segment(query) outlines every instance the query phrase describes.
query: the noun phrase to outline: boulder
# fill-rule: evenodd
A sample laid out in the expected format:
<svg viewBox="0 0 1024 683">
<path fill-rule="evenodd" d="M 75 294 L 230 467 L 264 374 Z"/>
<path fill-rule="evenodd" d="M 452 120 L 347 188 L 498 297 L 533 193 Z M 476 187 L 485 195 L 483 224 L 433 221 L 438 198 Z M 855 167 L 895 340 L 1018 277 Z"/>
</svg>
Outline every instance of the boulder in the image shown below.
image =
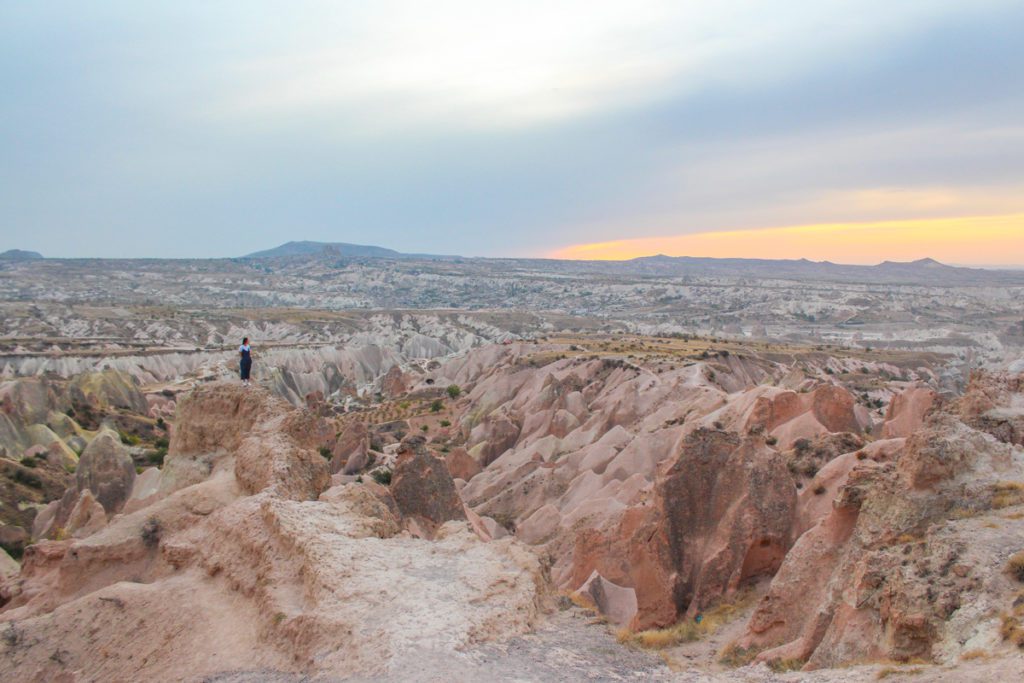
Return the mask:
<svg viewBox="0 0 1024 683">
<path fill-rule="evenodd" d="M 27 531 L 20 526 L 5 524 L 0 526 L 0 547 L 10 553 L 16 556 L 20 555 L 24 549 L 30 542 L 30 537 Z"/>
<path fill-rule="evenodd" d="M 435 527 L 451 520 L 466 520 L 463 505 L 445 462 L 428 451 L 421 436 L 414 436 L 403 439 L 392 476 L 390 489 L 398 508 L 403 516 L 426 522 L 430 526 Z"/>
<path fill-rule="evenodd" d="M 105 428 L 93 439 L 80 457 L 75 476 L 78 491 L 90 490 L 109 515 L 119 512 L 130 494 L 136 475 L 133 461 L 116 432 Z"/>
<path fill-rule="evenodd" d="M 367 453 L 369 446 L 369 436 L 366 424 L 359 421 L 353 421 L 347 424 L 335 443 L 332 452 L 330 467 L 332 474 L 343 470 L 345 474 L 353 474 L 367 465 Z M 353 467 L 347 467 L 351 460 Z"/>
<path fill-rule="evenodd" d="M 86 489 L 81 492 L 77 501 L 68 518 L 65 528 L 65 532 L 75 538 L 83 538 L 90 535 L 103 528 L 106 524 L 106 512 L 90 490 Z"/>
<path fill-rule="evenodd" d="M 574 594 L 579 599 L 592 605 L 613 624 L 620 626 L 626 626 L 630 624 L 636 615 L 637 609 L 636 593 L 634 589 L 617 585 L 603 578 L 596 570 Z"/>
</svg>

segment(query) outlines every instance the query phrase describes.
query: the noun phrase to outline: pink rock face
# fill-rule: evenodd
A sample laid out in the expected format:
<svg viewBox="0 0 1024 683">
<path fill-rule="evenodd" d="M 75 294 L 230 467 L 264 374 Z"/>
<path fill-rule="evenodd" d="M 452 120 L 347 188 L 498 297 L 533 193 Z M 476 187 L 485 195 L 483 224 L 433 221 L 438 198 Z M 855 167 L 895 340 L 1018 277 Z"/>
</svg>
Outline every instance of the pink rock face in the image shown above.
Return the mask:
<svg viewBox="0 0 1024 683">
<path fill-rule="evenodd" d="M 482 469 L 479 463 L 469 455 L 467 451 L 461 447 L 451 448 L 449 453 L 445 455 L 445 460 L 449 471 L 453 478 L 461 479 L 467 482 L 479 473 Z"/>
<path fill-rule="evenodd" d="M 756 427 L 774 435 L 782 449 L 791 447 L 794 442 L 802 438 L 810 438 L 827 433 L 848 432 L 861 434 L 870 424 L 867 414 L 858 407 L 852 395 L 843 387 L 825 384 L 818 387 L 813 392 L 803 393 L 760 387 L 750 390 L 750 400 L 741 396 L 735 402 L 741 418 L 736 426 L 744 432 Z"/>
<path fill-rule="evenodd" d="M 409 380 L 399 366 L 396 365 L 391 367 L 381 380 L 381 391 L 386 398 L 394 398 L 404 395 L 408 390 Z"/>
<path fill-rule="evenodd" d="M 909 436 L 923 426 L 925 417 L 935 404 L 937 395 L 931 388 L 917 386 L 908 388 L 893 397 L 887 411 L 881 434 L 885 439 Z"/>
<path fill-rule="evenodd" d="M 506 416 L 490 416 L 482 423 L 472 430 L 468 445 L 483 444 L 480 454 L 480 464 L 485 467 L 499 457 L 507 450 L 516 444 L 520 434 L 520 428 Z"/>
<path fill-rule="evenodd" d="M 770 575 L 779 567 L 790 545 L 796 505 L 795 486 L 779 454 L 727 432 L 699 429 L 685 439 L 680 454 L 659 480 L 652 505 L 633 508 L 624 513 L 618 525 L 607 532 L 592 532 L 581 537 L 575 548 L 572 576 L 582 583 L 595 570 L 610 581 L 636 590 L 638 610 L 633 627 L 669 626 L 684 615 L 694 615 L 723 596 L 733 593 L 743 582 L 761 575 Z"/>
<path fill-rule="evenodd" d="M 342 471 L 346 474 L 353 474 L 366 465 L 366 458 L 369 446 L 369 436 L 367 426 L 363 423 L 356 420 L 347 424 L 341 435 L 337 440 L 332 451 L 331 468 L 332 474 Z M 347 466 L 351 461 L 352 467 Z"/>
<path fill-rule="evenodd" d="M 800 498 L 800 527 L 805 530 L 788 554 L 736 645 L 759 650 L 758 660 L 804 659 L 807 669 L 837 666 L 851 661 L 932 659 L 954 612 L 974 600 L 984 600 L 982 573 L 965 556 L 983 526 L 970 520 L 951 522 L 950 510 L 966 506 L 984 506 L 993 487 L 1015 471 L 1010 447 L 952 417 L 962 407 L 952 406 L 933 410 L 922 427 L 908 438 L 874 442 L 858 451 L 840 456 L 823 468 Z M 996 578 L 1002 573 L 1004 551 L 990 557 Z"/>
</svg>

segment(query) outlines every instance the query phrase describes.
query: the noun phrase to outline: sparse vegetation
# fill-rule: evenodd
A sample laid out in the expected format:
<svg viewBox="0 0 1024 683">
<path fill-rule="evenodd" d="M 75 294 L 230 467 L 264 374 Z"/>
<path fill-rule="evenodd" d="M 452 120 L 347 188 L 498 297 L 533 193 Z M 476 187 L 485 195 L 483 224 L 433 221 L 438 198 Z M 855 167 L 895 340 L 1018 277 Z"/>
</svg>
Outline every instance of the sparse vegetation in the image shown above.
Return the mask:
<svg viewBox="0 0 1024 683">
<path fill-rule="evenodd" d="M 440 412 L 443 408 L 443 402 L 439 399 L 432 401 L 430 407 L 430 411 L 434 413 Z"/>
<path fill-rule="evenodd" d="M 738 668 L 750 664 L 761 651 L 760 649 L 755 647 L 747 648 L 740 647 L 734 644 L 730 644 L 721 651 L 718 656 L 719 663 L 731 668 Z"/>
<path fill-rule="evenodd" d="M 991 504 L 993 509 L 999 509 L 1024 504 L 1024 484 L 1017 482 L 999 482 L 993 486 L 993 492 Z"/>
<path fill-rule="evenodd" d="M 633 633 L 628 631 L 619 634 L 619 641 L 649 649 L 662 649 L 684 643 L 703 639 L 713 634 L 726 624 L 734 620 L 739 614 L 753 603 L 755 596 L 751 590 L 737 596 L 734 600 L 722 602 L 694 618 L 687 618 L 668 628 L 646 630 Z"/>
<path fill-rule="evenodd" d="M 918 675 L 925 672 L 925 670 L 921 668 L 911 668 L 887 667 L 882 669 L 877 673 L 876 678 L 878 680 L 882 680 L 895 675 Z"/>
<path fill-rule="evenodd" d="M 460 387 L 455 384 L 451 384 L 446 388 L 446 392 L 450 399 L 454 399 L 458 398 L 462 391 Z"/>
<path fill-rule="evenodd" d="M 1020 582 L 1024 583 L 1024 551 L 1020 551 L 1011 556 L 1008 560 L 1006 567 L 1006 571 L 1015 579 Z"/>
<path fill-rule="evenodd" d="M 768 663 L 769 668 L 776 673 L 782 673 L 800 670 L 806 663 L 806 659 L 788 658 L 786 659 L 773 660 Z"/>
<path fill-rule="evenodd" d="M 42 489 L 43 485 L 42 480 L 35 474 L 28 472 L 24 469 L 18 469 L 13 472 L 12 478 L 16 482 L 32 488 Z"/>
<path fill-rule="evenodd" d="M 142 528 L 141 535 L 144 545 L 148 548 L 155 548 L 159 543 L 162 529 L 159 520 L 151 517 L 145 523 Z"/>
<path fill-rule="evenodd" d="M 134 434 L 126 432 L 122 430 L 118 430 L 118 434 L 120 439 L 122 443 L 126 445 L 133 446 L 138 445 L 141 441 L 140 437 Z"/>
<path fill-rule="evenodd" d="M 372 478 L 378 483 L 385 486 L 390 486 L 392 479 L 392 473 L 391 469 L 381 468 L 374 470 L 371 474 Z"/>
</svg>

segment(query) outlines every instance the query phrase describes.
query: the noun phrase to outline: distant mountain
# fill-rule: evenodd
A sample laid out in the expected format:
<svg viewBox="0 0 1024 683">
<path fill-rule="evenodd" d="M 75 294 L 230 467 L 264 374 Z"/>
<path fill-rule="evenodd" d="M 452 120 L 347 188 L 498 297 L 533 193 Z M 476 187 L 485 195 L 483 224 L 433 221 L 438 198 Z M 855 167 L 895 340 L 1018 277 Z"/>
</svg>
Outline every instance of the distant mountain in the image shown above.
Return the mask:
<svg viewBox="0 0 1024 683">
<path fill-rule="evenodd" d="M 396 251 L 378 246 L 360 245 L 344 243 L 331 243 L 311 241 L 291 241 L 274 248 L 248 254 L 243 258 L 270 258 L 304 256 L 329 256 L 385 258 L 403 258 L 408 256 Z"/>
<path fill-rule="evenodd" d="M 873 266 L 840 264 L 824 261 L 818 262 L 805 259 L 763 259 L 717 258 L 655 255 L 623 261 L 577 261 L 563 269 L 574 271 L 584 270 L 625 275 L 676 277 L 688 276 L 705 277 L 727 277 L 763 279 L 820 280 L 863 283 L 953 285 L 990 284 L 1002 282 L 1019 284 L 1024 278 L 1020 271 L 996 270 L 950 266 L 929 258 L 908 262 L 887 261 Z"/>
<path fill-rule="evenodd" d="M 23 261 L 43 259 L 43 256 L 38 252 L 15 249 L 11 249 L 0 253 L 0 260 Z"/>
</svg>

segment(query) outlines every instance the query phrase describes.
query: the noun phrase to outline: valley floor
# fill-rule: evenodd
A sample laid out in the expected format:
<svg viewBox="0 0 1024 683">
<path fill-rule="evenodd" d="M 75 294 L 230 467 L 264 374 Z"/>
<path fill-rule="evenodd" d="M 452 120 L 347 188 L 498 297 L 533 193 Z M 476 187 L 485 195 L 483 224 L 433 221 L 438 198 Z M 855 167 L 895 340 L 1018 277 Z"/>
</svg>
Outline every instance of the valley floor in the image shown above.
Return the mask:
<svg viewBox="0 0 1024 683">
<path fill-rule="evenodd" d="M 589 611 L 573 607 L 553 612 L 535 631 L 501 643 L 492 643 L 458 653 L 418 654 L 407 659 L 384 679 L 310 677 L 266 670 L 225 672 L 205 679 L 203 683 L 333 683 L 337 681 L 397 681 L 412 683 L 580 682 L 663 681 L 677 683 L 855 683 L 863 681 L 964 683 L 1024 680 L 1024 656 L 960 662 L 955 668 L 929 665 L 874 665 L 806 672 L 776 673 L 763 664 L 725 671 L 714 663 L 713 643 L 703 641 L 685 649 L 695 658 L 682 665 L 678 649 L 662 657 L 658 652 L 625 646 L 618 643 L 613 628 L 594 619 Z"/>
</svg>

